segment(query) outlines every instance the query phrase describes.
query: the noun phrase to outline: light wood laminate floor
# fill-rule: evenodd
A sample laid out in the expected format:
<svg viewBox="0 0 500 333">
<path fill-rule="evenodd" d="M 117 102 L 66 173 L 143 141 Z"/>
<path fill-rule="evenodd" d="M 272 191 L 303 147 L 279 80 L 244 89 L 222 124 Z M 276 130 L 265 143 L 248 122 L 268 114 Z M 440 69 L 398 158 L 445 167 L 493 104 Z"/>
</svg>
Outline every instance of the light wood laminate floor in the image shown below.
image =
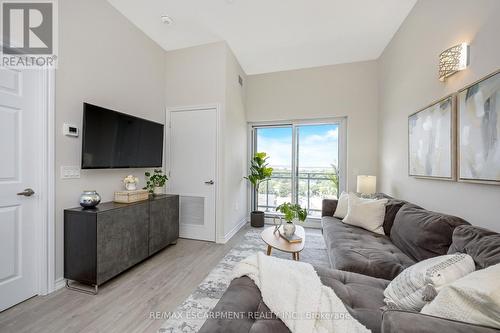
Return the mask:
<svg viewBox="0 0 500 333">
<path fill-rule="evenodd" d="M 231 248 L 239 242 L 250 227 L 245 225 L 227 244 L 222 244 L 184 239 L 179 239 L 177 244 L 168 247 L 151 258 L 139 264 L 101 287 L 97 296 L 91 296 L 64 288 L 46 296 L 37 296 L 0 313 L 0 332 L 34 332 L 38 333 L 81 332 L 157 332 L 165 319 L 150 319 L 150 312 L 165 312 L 174 311 L 178 305 L 184 301 Z"/>
</svg>

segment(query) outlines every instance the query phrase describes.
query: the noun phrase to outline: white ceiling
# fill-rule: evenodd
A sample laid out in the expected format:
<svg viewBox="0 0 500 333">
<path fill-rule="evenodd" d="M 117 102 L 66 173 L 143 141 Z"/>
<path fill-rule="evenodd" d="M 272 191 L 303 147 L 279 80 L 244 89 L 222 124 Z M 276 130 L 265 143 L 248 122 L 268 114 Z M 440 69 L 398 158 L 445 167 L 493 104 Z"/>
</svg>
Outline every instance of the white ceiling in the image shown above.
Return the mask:
<svg viewBox="0 0 500 333">
<path fill-rule="evenodd" d="M 254 74 L 376 59 L 378 58 L 414 5 L 417 0 L 139 0 L 107 0 L 116 8 L 167 51 L 187 47 L 225 40 L 236 56 L 247 74 Z M 163 15 L 169 15 L 175 22 L 171 25 L 163 24 L 159 18 Z"/>
</svg>

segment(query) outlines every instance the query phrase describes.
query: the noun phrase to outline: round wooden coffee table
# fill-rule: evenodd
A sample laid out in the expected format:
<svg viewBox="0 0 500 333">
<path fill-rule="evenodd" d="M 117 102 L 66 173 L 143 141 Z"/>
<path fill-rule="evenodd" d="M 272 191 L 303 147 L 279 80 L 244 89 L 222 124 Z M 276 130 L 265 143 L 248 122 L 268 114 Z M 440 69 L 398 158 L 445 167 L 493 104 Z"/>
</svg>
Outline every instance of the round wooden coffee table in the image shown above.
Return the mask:
<svg viewBox="0 0 500 333">
<path fill-rule="evenodd" d="M 292 259 L 299 261 L 299 253 L 304 249 L 305 241 L 305 232 L 303 227 L 296 225 L 296 229 L 295 234 L 303 239 L 300 243 L 291 243 L 281 237 L 278 232 L 274 233 L 275 227 L 269 227 L 264 230 L 261 234 L 262 239 L 268 246 L 267 251 L 267 255 L 271 255 L 272 250 L 273 248 L 284 252 L 292 253 Z M 283 232 L 282 229 L 284 227 L 280 227 L 280 232 Z"/>
</svg>

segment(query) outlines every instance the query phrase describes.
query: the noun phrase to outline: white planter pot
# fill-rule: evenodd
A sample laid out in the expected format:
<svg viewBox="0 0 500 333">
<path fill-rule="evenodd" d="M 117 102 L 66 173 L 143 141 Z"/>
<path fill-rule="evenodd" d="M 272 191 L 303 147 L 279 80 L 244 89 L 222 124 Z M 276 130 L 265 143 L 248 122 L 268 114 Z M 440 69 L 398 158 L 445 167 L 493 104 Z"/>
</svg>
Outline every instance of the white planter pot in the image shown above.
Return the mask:
<svg viewBox="0 0 500 333">
<path fill-rule="evenodd" d="M 126 183 L 125 186 L 126 190 L 129 191 L 133 191 L 137 190 L 137 188 L 136 183 Z"/>
<path fill-rule="evenodd" d="M 155 187 L 153 191 L 154 193 L 154 195 L 159 195 L 164 194 L 164 187 Z"/>
<path fill-rule="evenodd" d="M 283 226 L 283 232 L 286 237 L 291 237 L 295 232 L 296 228 L 294 223 L 292 222 L 286 222 Z"/>
</svg>

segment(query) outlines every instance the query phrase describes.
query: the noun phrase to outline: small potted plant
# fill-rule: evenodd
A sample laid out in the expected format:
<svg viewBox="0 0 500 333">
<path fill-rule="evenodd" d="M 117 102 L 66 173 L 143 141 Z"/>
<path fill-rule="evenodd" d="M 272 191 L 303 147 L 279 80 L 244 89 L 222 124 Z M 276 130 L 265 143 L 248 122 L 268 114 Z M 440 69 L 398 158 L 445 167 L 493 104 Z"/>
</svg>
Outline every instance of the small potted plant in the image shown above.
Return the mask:
<svg viewBox="0 0 500 333">
<path fill-rule="evenodd" d="M 252 159 L 250 169 L 250 174 L 245 178 L 253 185 L 258 201 L 258 197 L 259 189 L 260 184 L 266 181 L 269 181 L 272 175 L 273 169 L 269 167 L 267 161 L 268 157 L 265 152 L 257 152 Z M 264 212 L 255 210 L 251 212 L 251 225 L 254 227 L 264 227 Z"/>
<path fill-rule="evenodd" d="M 169 178 L 165 175 L 164 175 L 162 170 L 160 169 L 155 169 L 151 175 L 151 172 L 145 172 L 146 182 L 146 186 L 142 189 L 148 190 L 150 194 L 157 195 L 163 194 L 163 189 L 168 179 Z"/>
<path fill-rule="evenodd" d="M 294 222 L 295 220 L 303 222 L 307 219 L 307 210 L 302 208 L 300 205 L 287 202 L 280 205 L 275 210 L 284 214 L 284 218 L 286 222 L 283 228 L 283 232 L 286 237 L 290 237 L 294 234 L 296 229 Z"/>
<path fill-rule="evenodd" d="M 137 185 L 139 181 L 140 180 L 136 177 L 132 175 L 129 175 L 123 179 L 123 182 L 127 191 L 134 191 L 137 189 Z"/>
</svg>

